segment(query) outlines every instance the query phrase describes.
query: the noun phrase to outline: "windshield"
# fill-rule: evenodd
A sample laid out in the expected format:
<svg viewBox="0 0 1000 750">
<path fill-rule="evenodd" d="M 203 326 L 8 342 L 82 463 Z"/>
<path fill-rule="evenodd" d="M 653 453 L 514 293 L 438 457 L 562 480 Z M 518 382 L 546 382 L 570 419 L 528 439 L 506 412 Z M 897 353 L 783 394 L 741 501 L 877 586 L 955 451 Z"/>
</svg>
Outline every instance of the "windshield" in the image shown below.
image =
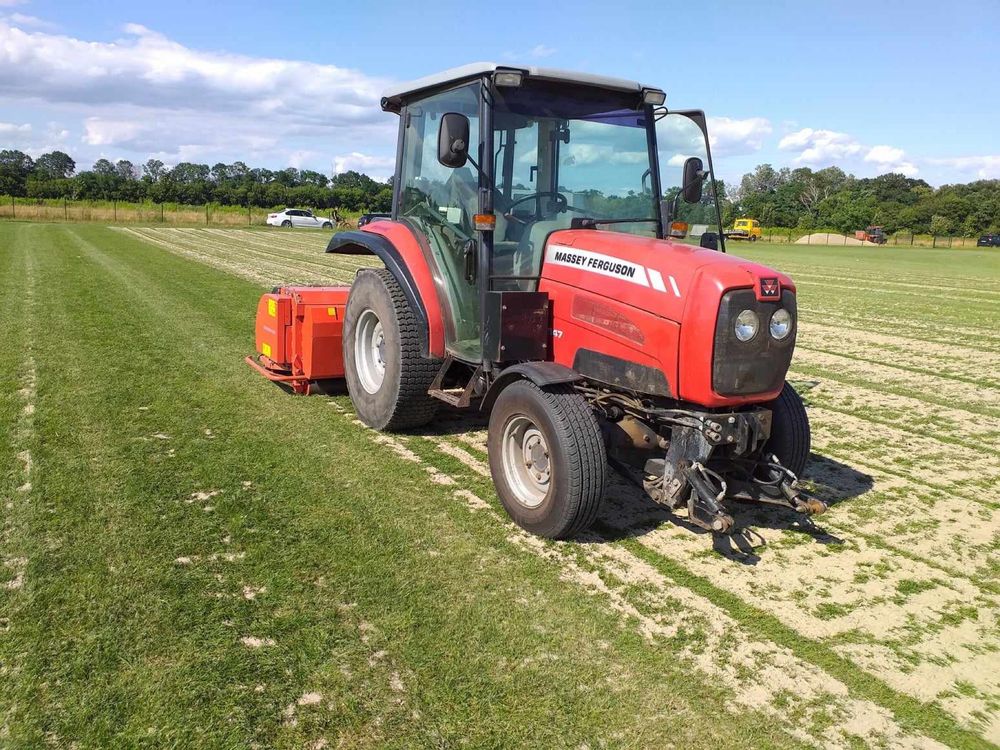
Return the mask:
<svg viewBox="0 0 1000 750">
<path fill-rule="evenodd" d="M 699 157 L 707 170 L 710 164 L 705 136 L 698 124 L 684 112 L 665 113 L 660 109 L 656 125 L 657 146 L 662 188 L 665 200 L 671 203 L 680 191 L 683 180 L 683 165 L 689 157 Z M 687 240 L 697 244 L 705 232 L 718 234 L 722 231 L 718 221 L 715 175 L 711 175 L 704 180 L 701 201 L 687 204 L 683 199 L 677 201 L 677 213 L 671 218 L 689 224 Z M 751 228 L 751 219 L 736 221 L 735 227 Z"/>
<path fill-rule="evenodd" d="M 493 118 L 494 175 L 496 183 L 495 210 L 506 218 L 505 226 L 498 228 L 497 242 L 519 242 L 524 235 L 546 235 L 555 229 L 568 228 L 573 218 L 612 219 L 633 218 L 641 221 L 614 225 L 613 230 L 656 236 L 657 201 L 652 191 L 647 123 L 652 113 L 638 102 L 638 96 L 582 86 L 550 85 L 535 82 L 516 88 L 497 87 Z"/>
</svg>

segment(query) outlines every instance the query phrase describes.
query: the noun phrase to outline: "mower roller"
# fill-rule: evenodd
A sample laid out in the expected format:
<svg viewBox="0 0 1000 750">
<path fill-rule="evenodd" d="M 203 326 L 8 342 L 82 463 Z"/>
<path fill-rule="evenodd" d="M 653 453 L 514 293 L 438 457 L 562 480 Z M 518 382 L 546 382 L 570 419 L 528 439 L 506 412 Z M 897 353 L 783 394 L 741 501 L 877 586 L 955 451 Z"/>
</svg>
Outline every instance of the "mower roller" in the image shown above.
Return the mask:
<svg viewBox="0 0 1000 750">
<path fill-rule="evenodd" d="M 263 297 L 258 310 L 256 369 L 304 394 L 316 379 L 344 376 L 358 419 L 377 430 L 416 429 L 432 420 L 440 403 L 489 414 L 488 458 L 499 499 L 516 523 L 541 536 L 566 539 L 589 526 L 598 515 L 611 465 L 633 477 L 657 503 L 685 511 L 691 523 L 720 534 L 733 529 L 733 501 L 763 502 L 814 515 L 827 507 L 798 486 L 810 447 L 809 423 L 801 400 L 785 378 L 793 353 L 797 324 L 796 289 L 791 279 L 773 269 L 726 254 L 704 112 L 666 109 L 663 90 L 625 80 L 537 68 L 479 63 L 431 76 L 386 92 L 381 108 L 400 117 L 391 217 L 333 235 L 326 252 L 377 256 L 384 268 L 359 270 L 350 288 L 285 287 Z M 697 243 L 686 235 L 691 225 L 708 226 Z"/>
</svg>

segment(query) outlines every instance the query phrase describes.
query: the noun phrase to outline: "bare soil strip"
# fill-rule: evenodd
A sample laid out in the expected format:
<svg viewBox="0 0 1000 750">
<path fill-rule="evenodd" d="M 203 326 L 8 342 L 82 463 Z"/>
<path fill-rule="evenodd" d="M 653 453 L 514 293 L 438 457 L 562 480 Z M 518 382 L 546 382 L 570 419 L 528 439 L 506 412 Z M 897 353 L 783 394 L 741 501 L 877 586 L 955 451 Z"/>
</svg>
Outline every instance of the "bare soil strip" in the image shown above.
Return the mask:
<svg viewBox="0 0 1000 750">
<path fill-rule="evenodd" d="M 973 293 L 991 301 L 1000 301 L 1000 287 L 992 288 L 983 284 L 981 280 L 972 280 L 966 285 L 952 285 L 932 283 L 912 277 L 865 276 L 864 282 L 872 285 L 877 289 L 896 286 L 909 288 L 918 293 L 928 289 L 958 293 L 960 299 L 978 299 L 967 295 Z M 817 279 L 841 282 L 839 286 L 850 285 L 852 289 L 858 288 L 858 278 L 852 277 L 818 273 L 803 267 L 796 267 L 783 264 L 783 270 L 797 281 L 801 279 Z"/>
<path fill-rule="evenodd" d="M 879 333 L 856 331 L 845 331 L 839 327 L 805 321 L 799 326 L 798 341 L 811 348 L 841 351 L 845 354 L 864 359 L 877 359 L 944 377 L 981 383 L 995 389 L 1000 389 L 1000 374 L 996 371 L 1000 363 L 1000 354 L 996 354 L 937 342 L 918 341 Z"/>
<path fill-rule="evenodd" d="M 1000 338 L 987 328 L 970 330 L 960 327 L 935 325 L 915 318 L 908 321 L 888 318 L 883 315 L 864 315 L 845 307 L 836 308 L 824 307 L 818 300 L 809 300 L 806 306 L 799 306 L 799 312 L 804 322 L 821 321 L 834 324 L 848 332 L 876 332 L 896 337 L 958 346 L 995 355 L 1000 355 Z"/>
<path fill-rule="evenodd" d="M 795 362 L 789 378 L 808 402 L 827 409 L 856 416 L 872 423 L 871 429 L 877 430 L 879 425 L 887 425 L 937 441 L 957 444 L 970 451 L 994 456 L 1000 461 L 1000 418 L 981 415 L 971 411 L 931 403 L 912 397 L 889 393 L 870 385 L 862 385 L 835 379 L 834 374 L 812 377 L 795 370 Z"/>
<path fill-rule="evenodd" d="M 894 367 L 880 362 L 856 359 L 831 353 L 815 351 L 806 347 L 796 348 L 795 358 L 797 367 L 806 366 L 879 387 L 892 393 L 909 396 L 924 401 L 950 406 L 959 404 L 975 413 L 984 413 L 994 417 L 1000 416 L 1000 391 L 960 381 L 950 380 Z"/>
<path fill-rule="evenodd" d="M 992 741 L 1000 740 L 1000 716 L 988 698 L 1000 689 L 1000 663 L 997 652 L 984 648 L 996 626 L 996 602 L 967 580 L 946 580 L 937 569 L 906 557 L 888 557 L 883 550 L 849 534 L 836 538 L 782 524 L 775 526 L 775 511 L 751 511 L 740 522 L 760 521 L 748 542 L 757 546 L 748 552 L 734 548 L 729 555 L 713 554 L 711 535 L 694 532 L 688 525 L 638 498 L 638 489 L 616 477 L 609 494 L 608 523 L 636 537 L 638 542 L 658 554 L 682 562 L 715 585 L 772 614 L 805 637 L 828 641 L 854 662 L 853 645 L 878 645 L 896 656 L 890 662 L 862 659 L 856 663 L 875 676 L 888 681 L 897 689 L 923 701 L 935 701 L 967 727 L 984 733 Z M 975 686 L 975 696 L 962 693 L 965 684 Z M 924 656 L 948 652 L 947 660 Z"/>
</svg>

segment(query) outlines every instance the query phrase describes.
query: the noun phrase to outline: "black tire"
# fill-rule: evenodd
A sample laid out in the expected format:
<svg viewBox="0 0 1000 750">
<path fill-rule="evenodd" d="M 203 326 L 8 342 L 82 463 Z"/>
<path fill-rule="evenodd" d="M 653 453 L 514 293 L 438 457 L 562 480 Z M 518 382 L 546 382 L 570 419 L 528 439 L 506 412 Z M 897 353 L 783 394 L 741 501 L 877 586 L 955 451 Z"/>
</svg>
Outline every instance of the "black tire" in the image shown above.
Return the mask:
<svg viewBox="0 0 1000 750">
<path fill-rule="evenodd" d="M 331 222 L 325 222 L 321 225 L 323 229 L 332 229 L 332 225 L 333 226 Z"/>
<path fill-rule="evenodd" d="M 284 227 L 288 227 L 288 228 L 292 227 L 292 223 L 291 221 L 286 219 L 286 220 L 282 221 L 281 226 Z"/>
<path fill-rule="evenodd" d="M 771 435 L 764 447 L 764 454 L 773 453 L 785 467 L 792 471 L 797 476 L 802 476 L 810 453 L 811 443 L 811 435 L 808 416 L 801 398 L 792 386 L 786 382 L 780 395 L 768 405 L 772 412 L 772 420 Z"/>
<path fill-rule="evenodd" d="M 751 235 L 749 239 L 750 239 L 751 242 L 756 242 L 758 238 L 757 237 L 756 235 Z"/>
<path fill-rule="evenodd" d="M 502 389 L 491 411 L 488 435 L 488 453 L 491 472 L 499 498 L 510 516 L 521 527 L 537 535 L 554 539 L 571 537 L 590 526 L 597 516 L 604 496 L 607 468 L 605 448 L 594 412 L 582 395 L 565 385 L 542 388 L 527 380 L 519 380 Z M 536 506 L 530 507 L 520 500 L 505 471 L 506 430 L 525 417 L 543 436 L 548 451 L 545 455 L 548 478 Z"/>
<path fill-rule="evenodd" d="M 440 367 L 439 360 L 424 358 L 421 353 L 421 334 L 418 321 L 398 283 L 388 270 L 365 269 L 359 272 L 351 288 L 345 312 L 343 346 L 346 384 L 358 417 L 365 425 L 380 430 L 398 430 L 420 426 L 433 419 L 439 402 L 428 395 L 428 389 Z M 367 390 L 359 375 L 356 353 L 359 320 L 368 310 L 375 314 L 384 336 L 384 377 L 374 393 Z"/>
</svg>

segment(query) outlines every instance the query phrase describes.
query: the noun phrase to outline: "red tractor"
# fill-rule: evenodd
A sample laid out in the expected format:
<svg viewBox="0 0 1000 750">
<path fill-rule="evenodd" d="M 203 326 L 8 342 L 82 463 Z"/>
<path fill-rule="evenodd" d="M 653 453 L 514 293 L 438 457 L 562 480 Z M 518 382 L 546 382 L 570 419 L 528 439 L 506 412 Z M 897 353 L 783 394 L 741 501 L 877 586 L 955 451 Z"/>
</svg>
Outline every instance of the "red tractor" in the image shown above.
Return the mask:
<svg viewBox="0 0 1000 750">
<path fill-rule="evenodd" d="M 811 447 L 808 421 L 802 402 L 785 380 L 796 338 L 796 289 L 791 279 L 775 270 L 725 254 L 704 113 L 667 110 L 663 90 L 625 80 L 537 68 L 473 64 L 394 88 L 382 98 L 382 109 L 400 116 L 392 217 L 333 235 L 326 252 L 376 255 L 385 268 L 360 270 L 348 292 L 346 288 L 279 290 L 262 301 L 257 325 L 261 372 L 306 391 L 311 379 L 344 375 L 359 420 L 377 430 L 405 430 L 429 423 L 441 403 L 489 413 L 488 460 L 499 499 L 517 524 L 544 537 L 566 538 L 588 527 L 598 515 L 610 465 L 640 481 L 654 501 L 686 511 L 691 522 L 715 532 L 728 532 L 733 524 L 729 501 L 762 501 L 816 514 L 827 507 L 797 487 Z M 696 245 L 685 236 L 691 224 L 713 226 Z M 275 360 L 270 342 L 283 351 Z"/>
</svg>

